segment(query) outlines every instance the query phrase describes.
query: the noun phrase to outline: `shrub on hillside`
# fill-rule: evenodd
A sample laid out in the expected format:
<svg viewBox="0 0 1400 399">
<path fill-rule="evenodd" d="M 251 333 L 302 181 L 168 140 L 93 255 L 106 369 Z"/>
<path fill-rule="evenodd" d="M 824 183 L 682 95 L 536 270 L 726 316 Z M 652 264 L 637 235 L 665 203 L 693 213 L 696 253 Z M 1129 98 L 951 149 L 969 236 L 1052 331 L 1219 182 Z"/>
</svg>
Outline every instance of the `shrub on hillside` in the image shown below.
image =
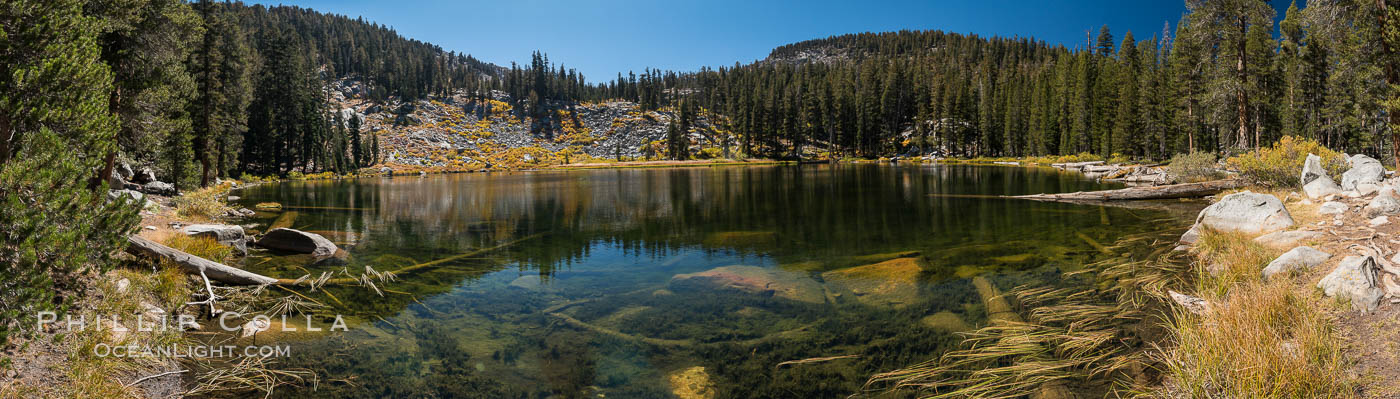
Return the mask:
<svg viewBox="0 0 1400 399">
<path fill-rule="evenodd" d="M 1171 173 L 1176 176 L 1179 182 L 1197 182 L 1213 180 L 1221 178 L 1223 174 L 1216 166 L 1217 158 L 1215 154 L 1204 152 L 1195 152 L 1195 153 L 1175 155 L 1171 160 L 1168 167 Z"/>
<path fill-rule="evenodd" d="M 1315 154 L 1322 158 L 1323 167 L 1333 179 L 1338 179 L 1347 168 L 1346 160 L 1341 153 L 1329 149 L 1314 140 L 1290 136 L 1285 136 L 1271 146 L 1252 151 L 1229 158 L 1227 163 L 1245 178 L 1253 183 L 1269 187 L 1296 187 L 1300 185 L 1300 173 L 1308 154 Z"/>
</svg>

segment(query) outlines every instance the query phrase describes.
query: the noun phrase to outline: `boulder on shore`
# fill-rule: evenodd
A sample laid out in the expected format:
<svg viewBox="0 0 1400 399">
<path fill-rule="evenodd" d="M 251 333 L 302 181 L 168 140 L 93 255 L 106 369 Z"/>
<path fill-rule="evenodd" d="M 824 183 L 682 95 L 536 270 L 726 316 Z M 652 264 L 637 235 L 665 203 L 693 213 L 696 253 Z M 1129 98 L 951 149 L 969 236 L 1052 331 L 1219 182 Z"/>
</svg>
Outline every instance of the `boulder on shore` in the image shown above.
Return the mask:
<svg viewBox="0 0 1400 399">
<path fill-rule="evenodd" d="M 1331 258 L 1331 254 L 1306 246 L 1299 246 L 1285 253 L 1274 260 L 1264 269 L 1262 273 L 1264 278 L 1269 278 L 1277 274 L 1289 272 L 1295 270 L 1305 270 L 1310 269 L 1319 265 Z"/>
<path fill-rule="evenodd" d="M 1347 211 L 1350 208 L 1344 203 L 1333 201 L 1329 201 L 1324 203 L 1318 208 L 1317 213 L 1320 215 L 1330 215 L 1341 214 Z"/>
<path fill-rule="evenodd" d="M 1385 169 L 1379 161 L 1362 154 L 1357 154 L 1348 159 L 1351 169 L 1342 174 L 1341 184 L 1342 190 L 1355 190 L 1357 185 L 1366 183 L 1377 184 L 1381 182 L 1385 176 Z"/>
<path fill-rule="evenodd" d="M 1332 195 L 1339 194 L 1343 192 L 1342 188 L 1333 181 L 1330 177 L 1325 176 L 1321 176 L 1315 178 L 1310 182 L 1303 185 L 1303 191 L 1306 196 L 1311 199 L 1317 199 L 1326 197 Z"/>
<path fill-rule="evenodd" d="M 1400 200 L 1388 195 L 1376 196 L 1363 210 L 1367 218 L 1373 218 L 1384 215 L 1392 215 L 1400 212 Z"/>
<path fill-rule="evenodd" d="M 1338 264 L 1334 270 L 1317 283 L 1317 287 L 1323 289 L 1326 295 L 1350 300 L 1355 310 L 1370 311 L 1375 309 L 1379 301 L 1384 295 L 1384 291 L 1379 285 L 1378 267 L 1374 259 L 1369 256 L 1349 256 Z"/>
<path fill-rule="evenodd" d="M 1235 232 L 1251 234 L 1263 234 L 1283 230 L 1294 225 L 1294 221 L 1282 202 L 1272 195 L 1245 191 L 1225 196 L 1218 202 L 1202 210 L 1195 224 L 1224 232 Z"/>
<path fill-rule="evenodd" d="M 142 191 L 149 194 L 166 195 L 173 195 L 177 194 L 177 191 L 173 185 L 169 183 L 157 181 L 153 181 L 142 185 Z"/>
<path fill-rule="evenodd" d="M 268 232 L 256 242 L 256 245 L 266 248 L 301 253 L 308 253 L 318 257 L 329 257 L 335 254 L 338 249 L 335 244 L 322 236 L 316 234 L 288 228 L 277 228 Z"/>
<path fill-rule="evenodd" d="M 221 244 L 232 247 L 235 251 L 241 255 L 247 256 L 246 236 L 245 232 L 241 226 L 233 225 L 211 224 L 197 224 L 184 227 L 181 229 L 184 233 L 191 236 L 211 238 Z"/>
<path fill-rule="evenodd" d="M 1321 158 L 1314 154 L 1309 153 L 1306 158 L 1304 166 L 1301 172 L 1300 180 L 1300 184 L 1304 186 L 1319 178 L 1327 178 L 1328 176 L 1326 171 L 1321 164 Z"/>
<path fill-rule="evenodd" d="M 1322 239 L 1326 234 L 1317 231 L 1297 230 L 1291 230 L 1289 231 L 1283 231 L 1266 234 L 1255 238 L 1254 241 L 1263 245 L 1282 250 L 1296 247 L 1307 241 Z"/>
<path fill-rule="evenodd" d="M 695 273 L 674 275 L 669 283 L 670 290 L 678 292 L 692 290 L 730 290 L 753 294 L 771 295 L 796 301 L 812 303 L 825 303 L 825 296 L 820 284 L 801 273 L 751 266 L 734 265 L 721 267 Z"/>
</svg>

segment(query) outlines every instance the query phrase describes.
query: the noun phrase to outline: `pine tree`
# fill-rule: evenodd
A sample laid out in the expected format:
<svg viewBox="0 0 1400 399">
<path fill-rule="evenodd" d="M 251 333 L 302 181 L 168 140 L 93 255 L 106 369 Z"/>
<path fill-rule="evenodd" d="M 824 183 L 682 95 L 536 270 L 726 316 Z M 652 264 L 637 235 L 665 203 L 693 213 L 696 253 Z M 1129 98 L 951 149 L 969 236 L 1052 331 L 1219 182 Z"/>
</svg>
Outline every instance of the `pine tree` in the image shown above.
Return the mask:
<svg viewBox="0 0 1400 399">
<path fill-rule="evenodd" d="M 1105 152 L 1110 154 L 1119 153 L 1126 155 L 1143 155 L 1133 140 L 1141 133 L 1139 106 L 1138 77 L 1143 73 L 1137 47 L 1131 32 L 1126 32 L 1117 54 L 1118 62 L 1115 85 L 1118 89 L 1115 100 L 1117 104 L 1116 115 L 1113 123 L 1112 140 L 1112 150 Z"/>
<path fill-rule="evenodd" d="M 97 41 L 98 21 L 83 15 L 79 0 L 13 0 L 0 3 L 0 33 L 0 84 L 0 277 L 0 337 L 0 347 L 15 331 L 27 332 L 39 311 L 63 311 L 73 301 L 71 296 L 58 296 L 57 292 L 82 292 L 82 280 L 77 277 L 86 270 L 104 271 L 114 263 L 112 256 L 124 245 L 126 235 L 133 233 L 139 219 L 136 205 L 124 199 L 108 200 L 105 179 L 90 190 L 78 176 L 90 176 L 103 165 L 103 158 L 115 148 L 116 122 L 107 107 L 112 84 L 109 68 L 101 62 Z"/>
<path fill-rule="evenodd" d="M 1213 33 L 1193 36 L 1193 39 L 1202 41 L 1204 48 L 1220 48 L 1224 56 L 1216 62 L 1221 81 L 1213 85 L 1213 90 L 1232 93 L 1236 117 L 1235 148 L 1246 148 L 1249 144 L 1252 125 L 1249 116 L 1251 107 L 1249 99 L 1250 64 L 1256 60 L 1250 60 L 1247 45 L 1247 32 L 1252 25 L 1271 26 L 1275 10 L 1262 0 L 1187 0 L 1187 7 L 1192 15 L 1191 22 L 1194 30 Z"/>
<path fill-rule="evenodd" d="M 115 0 L 92 0 L 85 9 L 101 22 L 99 38 L 103 60 L 112 70 L 114 88 L 111 92 L 110 109 L 119 120 L 118 142 L 120 151 L 134 159 L 159 159 L 161 144 L 169 141 L 168 135 L 188 135 L 191 128 L 186 107 L 195 90 L 193 81 L 184 67 L 195 42 L 203 35 L 198 16 L 189 5 L 180 0 L 133 0 L 128 4 L 106 4 Z M 168 158 L 159 163 L 167 166 L 164 175 L 178 188 L 188 186 L 195 178 L 185 170 L 175 171 L 168 169 L 181 161 Z M 110 151 L 104 167 L 97 175 L 102 180 L 109 180 L 118 151 Z"/>
</svg>

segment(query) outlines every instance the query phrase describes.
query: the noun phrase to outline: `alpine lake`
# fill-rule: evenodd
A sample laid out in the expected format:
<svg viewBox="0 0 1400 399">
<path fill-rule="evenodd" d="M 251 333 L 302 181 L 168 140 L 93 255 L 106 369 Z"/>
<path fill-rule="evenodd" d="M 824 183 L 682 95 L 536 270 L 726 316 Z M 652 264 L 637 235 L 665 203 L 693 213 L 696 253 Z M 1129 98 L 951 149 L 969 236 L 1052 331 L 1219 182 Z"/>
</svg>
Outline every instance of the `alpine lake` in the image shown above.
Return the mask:
<svg viewBox="0 0 1400 399">
<path fill-rule="evenodd" d="M 279 225 L 324 235 L 345 251 L 332 260 L 256 249 L 237 266 L 280 278 L 362 277 L 369 282 L 298 291 L 327 307 L 314 312 L 319 324 L 339 313 L 349 325 L 349 331 L 285 332 L 277 325 L 253 339 L 291 346 L 291 356 L 278 360 L 277 367 L 311 369 L 319 375 L 316 385 L 278 388 L 275 397 L 704 398 L 838 398 L 860 392 L 871 374 L 919 364 L 959 345 L 960 333 L 985 325 L 987 288 L 1004 291 L 1023 285 L 1057 284 L 1065 274 L 1106 256 L 1105 246 L 1126 235 L 1160 228 L 1167 211 L 1006 199 L 1003 195 L 1099 190 L 1118 187 L 1049 168 L 919 164 L 839 164 L 542 171 L 386 177 L 266 184 L 238 190 L 237 206 L 277 201 L 281 211 L 258 211 L 252 233 Z M 288 325 L 305 326 L 304 316 L 294 316 Z"/>
</svg>

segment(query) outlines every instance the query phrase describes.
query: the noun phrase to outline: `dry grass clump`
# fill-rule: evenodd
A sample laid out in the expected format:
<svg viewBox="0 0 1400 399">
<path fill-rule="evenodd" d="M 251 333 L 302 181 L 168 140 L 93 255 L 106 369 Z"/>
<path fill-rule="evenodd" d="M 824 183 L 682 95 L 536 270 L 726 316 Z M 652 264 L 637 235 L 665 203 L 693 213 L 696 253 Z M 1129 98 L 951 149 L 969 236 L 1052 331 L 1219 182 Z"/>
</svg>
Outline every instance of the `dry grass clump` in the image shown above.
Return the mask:
<svg viewBox="0 0 1400 399">
<path fill-rule="evenodd" d="M 211 238 L 203 236 L 192 236 L 184 234 L 172 234 L 163 240 L 163 244 L 172 248 L 219 263 L 227 263 L 233 258 L 233 248 L 222 244 Z M 178 266 L 163 263 L 166 269 L 176 268 Z M 162 262 L 169 262 L 163 259 Z"/>
<path fill-rule="evenodd" d="M 161 328 L 162 320 L 147 320 L 143 322 L 151 331 L 139 331 L 135 315 L 147 312 L 146 305 L 152 305 L 168 312 L 183 306 L 191 291 L 183 273 L 166 271 L 153 274 L 123 269 L 118 269 L 94 286 L 102 300 L 95 303 L 93 308 L 80 312 L 90 326 L 72 332 L 63 336 L 64 346 L 69 348 L 66 374 L 61 393 L 68 397 L 142 397 L 146 396 L 135 386 L 128 386 L 128 382 L 143 376 L 158 373 L 171 367 L 175 360 L 155 357 L 139 357 L 99 356 L 98 346 L 134 345 L 139 348 L 175 345 L 189 342 L 178 328 Z M 120 316 L 119 322 L 129 329 L 120 340 L 110 330 L 110 325 L 104 325 L 100 331 L 96 326 L 99 317 L 110 319 L 114 315 Z M 125 292 L 118 292 L 116 280 L 126 279 L 129 283 Z M 171 315 L 165 322 L 175 323 Z"/>
<path fill-rule="evenodd" d="M 1173 336 L 1161 358 L 1169 382 L 1167 391 L 1176 396 L 1207 398 L 1213 397 L 1254 398 L 1338 398 L 1354 396 L 1356 381 L 1347 374 L 1348 363 L 1343 355 L 1340 340 L 1319 301 L 1298 292 L 1292 282 L 1280 278 L 1266 284 L 1257 280 L 1235 287 L 1228 296 L 1202 316 L 1179 311 L 1170 326 Z"/>
<path fill-rule="evenodd" d="M 1266 265 L 1282 253 L 1254 241 L 1251 236 L 1238 233 L 1219 232 L 1202 226 L 1199 238 L 1192 251 L 1203 264 L 1198 268 L 1197 289 L 1202 295 L 1223 296 L 1233 287 L 1239 284 L 1260 279 L 1262 271 Z"/>
<path fill-rule="evenodd" d="M 188 219 L 206 221 L 212 220 L 227 213 L 231 209 L 224 201 L 231 185 L 226 183 L 187 192 L 173 199 L 176 210 L 176 216 Z"/>
</svg>

